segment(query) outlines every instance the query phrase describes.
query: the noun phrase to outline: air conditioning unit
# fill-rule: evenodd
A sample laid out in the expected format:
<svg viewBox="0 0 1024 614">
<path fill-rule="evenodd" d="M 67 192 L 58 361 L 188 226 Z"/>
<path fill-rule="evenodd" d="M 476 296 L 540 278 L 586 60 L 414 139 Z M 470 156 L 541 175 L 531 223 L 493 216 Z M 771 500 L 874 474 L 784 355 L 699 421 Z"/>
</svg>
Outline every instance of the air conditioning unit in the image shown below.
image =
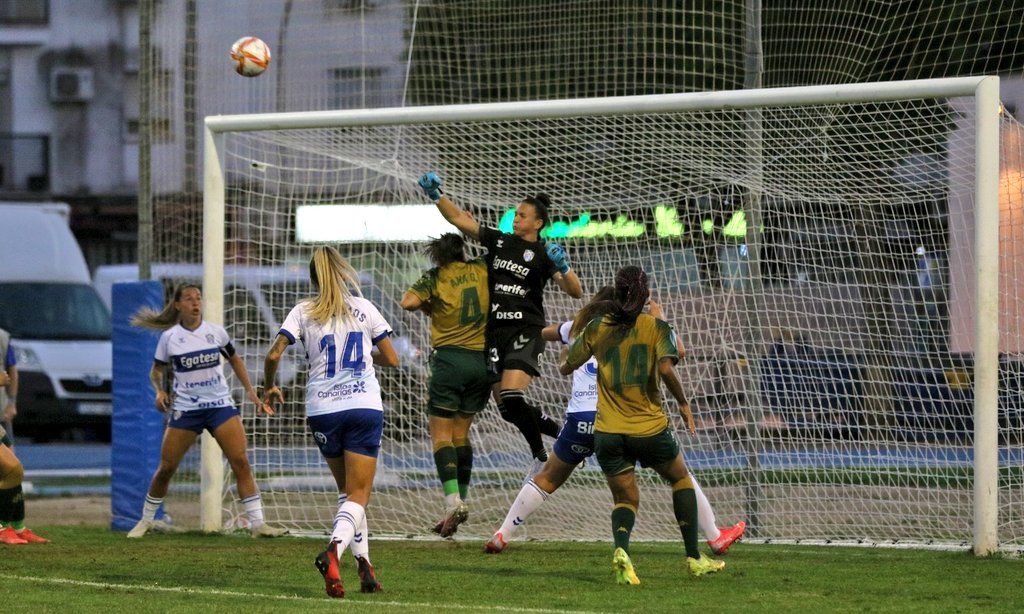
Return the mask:
<svg viewBox="0 0 1024 614">
<path fill-rule="evenodd" d="M 52 69 L 50 73 L 49 90 L 49 97 L 51 102 L 59 103 L 74 102 L 85 102 L 91 100 L 94 95 L 93 72 L 92 68 L 79 68 L 61 67 Z"/>
</svg>

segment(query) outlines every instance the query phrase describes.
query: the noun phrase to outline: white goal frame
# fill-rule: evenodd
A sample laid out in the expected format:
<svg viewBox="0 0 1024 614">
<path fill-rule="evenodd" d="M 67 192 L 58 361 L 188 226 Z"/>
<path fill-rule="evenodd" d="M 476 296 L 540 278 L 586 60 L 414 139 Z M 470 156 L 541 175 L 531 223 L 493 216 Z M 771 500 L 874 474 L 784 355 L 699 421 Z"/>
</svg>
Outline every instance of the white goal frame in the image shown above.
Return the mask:
<svg viewBox="0 0 1024 614">
<path fill-rule="evenodd" d="M 973 552 L 981 557 L 997 550 L 998 478 L 997 393 L 998 364 L 999 202 L 999 77 L 985 76 L 958 78 L 710 92 L 504 103 L 390 108 L 382 109 L 209 116 L 204 119 L 204 184 L 203 213 L 204 319 L 223 325 L 225 208 L 224 135 L 229 132 L 510 120 L 646 114 L 723 109 L 753 109 L 757 107 L 879 102 L 928 98 L 973 97 L 975 109 L 975 227 L 974 250 L 975 280 L 974 417 Z M 200 523 L 202 530 L 212 532 L 222 529 L 223 455 L 212 437 L 204 432 L 201 447 Z"/>
</svg>

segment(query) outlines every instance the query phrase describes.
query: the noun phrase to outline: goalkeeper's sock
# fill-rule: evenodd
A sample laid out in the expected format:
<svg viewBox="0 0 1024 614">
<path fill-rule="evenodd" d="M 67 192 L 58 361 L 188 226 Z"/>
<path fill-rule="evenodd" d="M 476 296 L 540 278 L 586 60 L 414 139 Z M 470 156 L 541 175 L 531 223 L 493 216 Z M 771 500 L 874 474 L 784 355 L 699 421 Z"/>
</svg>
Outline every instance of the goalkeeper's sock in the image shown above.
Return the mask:
<svg viewBox="0 0 1024 614">
<path fill-rule="evenodd" d="M 611 515 L 613 538 L 614 544 L 616 548 L 621 548 L 628 553 L 631 533 L 635 523 L 637 509 L 629 504 L 621 503 L 614 506 Z"/>
<path fill-rule="evenodd" d="M 530 448 L 532 455 L 539 460 L 547 460 L 547 455 L 541 437 L 541 432 L 528 404 L 525 399 L 524 390 L 507 389 L 500 392 L 501 401 L 502 418 L 516 426 L 524 437 Z"/>
<path fill-rule="evenodd" d="M 673 511 L 682 534 L 687 557 L 697 559 L 701 557 L 698 547 L 698 510 L 693 482 L 691 477 L 689 475 L 672 485 L 673 493 L 672 492 Z"/>
<path fill-rule="evenodd" d="M 468 490 L 471 480 L 473 464 L 473 449 L 468 439 L 462 440 L 454 441 L 455 450 L 457 459 L 457 479 L 459 494 L 461 499 L 466 501 L 468 494 Z"/>
<path fill-rule="evenodd" d="M 458 471 L 458 458 L 456 449 L 450 441 L 438 444 L 434 452 L 434 459 L 438 477 L 441 482 L 447 506 L 451 507 L 456 504 L 459 496 Z"/>
<path fill-rule="evenodd" d="M 147 494 L 145 499 L 141 520 L 153 521 L 158 510 L 164 500 L 163 498 L 156 498 Z"/>
<path fill-rule="evenodd" d="M 504 540 L 508 541 L 519 527 L 524 524 L 528 517 L 544 503 L 549 495 L 540 488 L 531 478 L 524 484 L 510 508 L 498 532 L 502 534 Z"/>
<path fill-rule="evenodd" d="M 264 518 L 261 495 L 257 493 L 241 500 L 251 528 L 258 528 L 264 524 Z"/>
<path fill-rule="evenodd" d="M 720 534 L 715 515 L 710 503 L 701 488 L 695 477 L 690 472 L 689 476 L 693 485 L 697 503 L 699 527 L 706 541 L 713 541 L 719 538 Z"/>
<path fill-rule="evenodd" d="M 363 506 L 351 501 L 345 501 L 339 508 L 335 518 L 334 529 L 331 536 L 332 542 L 337 543 L 337 555 L 340 561 L 346 548 L 348 548 L 364 519 L 365 513 Z"/>
<path fill-rule="evenodd" d="M 557 438 L 561 429 L 561 425 L 556 421 L 544 413 L 538 408 L 531 405 L 529 408 L 536 422 L 541 434 L 553 438 Z"/>
</svg>

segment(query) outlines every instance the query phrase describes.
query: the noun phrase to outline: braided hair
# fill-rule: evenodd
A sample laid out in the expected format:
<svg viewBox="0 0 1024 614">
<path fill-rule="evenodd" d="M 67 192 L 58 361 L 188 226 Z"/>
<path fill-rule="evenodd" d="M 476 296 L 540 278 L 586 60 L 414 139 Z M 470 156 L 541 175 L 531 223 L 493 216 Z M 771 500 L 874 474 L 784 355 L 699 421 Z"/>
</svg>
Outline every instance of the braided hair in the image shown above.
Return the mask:
<svg viewBox="0 0 1024 614">
<path fill-rule="evenodd" d="M 613 300 L 615 307 L 611 314 L 612 320 L 623 332 L 632 326 L 648 302 L 650 295 L 647 274 L 638 266 L 631 265 L 620 268 L 616 273 L 614 285 L 615 293 Z"/>
</svg>

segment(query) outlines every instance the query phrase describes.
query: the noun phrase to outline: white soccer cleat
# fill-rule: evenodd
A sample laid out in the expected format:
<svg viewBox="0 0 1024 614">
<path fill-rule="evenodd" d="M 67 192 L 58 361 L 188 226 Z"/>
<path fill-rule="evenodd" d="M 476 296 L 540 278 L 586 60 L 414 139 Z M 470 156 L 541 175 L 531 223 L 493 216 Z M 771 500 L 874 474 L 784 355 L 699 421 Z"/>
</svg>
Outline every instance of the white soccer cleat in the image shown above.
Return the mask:
<svg viewBox="0 0 1024 614">
<path fill-rule="evenodd" d="M 134 539 L 140 538 L 144 536 L 154 524 L 154 520 L 141 519 L 127 534 L 127 538 Z"/>
<path fill-rule="evenodd" d="M 469 513 L 468 508 L 464 502 L 460 501 L 457 505 L 447 510 L 445 518 L 438 532 L 441 537 L 447 538 L 454 534 L 457 530 L 459 525 L 465 522 L 468 518 Z"/>
<path fill-rule="evenodd" d="M 251 536 L 255 538 L 274 538 L 283 536 L 289 533 L 288 529 L 276 527 L 265 523 L 250 529 Z"/>
</svg>

